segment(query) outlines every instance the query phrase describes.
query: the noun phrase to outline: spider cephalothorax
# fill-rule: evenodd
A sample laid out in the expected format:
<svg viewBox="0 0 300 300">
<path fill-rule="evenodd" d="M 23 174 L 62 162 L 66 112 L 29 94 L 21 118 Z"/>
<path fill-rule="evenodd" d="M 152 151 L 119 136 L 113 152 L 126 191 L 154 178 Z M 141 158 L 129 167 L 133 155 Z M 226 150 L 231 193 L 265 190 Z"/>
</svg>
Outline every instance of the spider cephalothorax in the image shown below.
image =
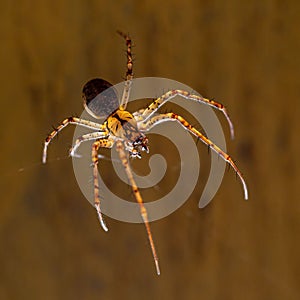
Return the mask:
<svg viewBox="0 0 300 300">
<path fill-rule="evenodd" d="M 127 150 L 128 150 L 131 157 L 136 157 L 141 158 L 140 152 L 143 151 L 149 152 L 147 145 L 148 141 L 147 137 L 143 133 L 139 131 L 137 123 L 134 117 L 130 112 L 123 110 L 118 109 L 118 110 L 111 114 L 104 123 L 107 127 L 108 131 L 115 137 L 123 140 Z"/>
<path fill-rule="evenodd" d="M 145 134 L 147 132 L 157 125 L 167 121 L 176 121 L 186 130 L 192 134 L 214 151 L 232 167 L 240 179 L 243 186 L 245 199 L 248 199 L 248 192 L 244 178 L 231 157 L 200 132 L 186 120 L 178 114 L 172 112 L 161 114 L 156 114 L 160 107 L 168 101 L 176 96 L 208 105 L 222 112 L 227 120 L 229 124 L 231 135 L 233 138 L 233 127 L 226 110 L 222 104 L 182 90 L 172 90 L 167 92 L 153 101 L 150 105 L 133 113 L 126 111 L 126 108 L 129 97 L 133 75 L 132 68 L 131 39 L 126 35 L 121 32 L 117 32 L 126 40 L 127 50 L 127 68 L 126 77 L 123 94 L 119 104 L 116 92 L 110 83 L 102 79 L 93 79 L 87 82 L 83 89 L 83 93 L 84 105 L 87 111 L 94 117 L 98 118 L 105 117 L 106 119 L 102 124 L 74 117 L 69 117 L 62 121 L 60 125 L 49 134 L 44 143 L 42 163 L 46 163 L 47 149 L 49 144 L 59 131 L 69 124 L 74 124 L 86 127 L 94 131 L 93 132 L 83 135 L 76 140 L 70 151 L 70 156 L 75 156 L 77 149 L 82 142 L 93 141 L 92 148 L 93 173 L 94 193 L 94 203 L 101 225 L 106 232 L 108 229 L 102 216 L 100 202 L 98 178 L 98 152 L 99 148 L 112 148 L 116 143 L 116 148 L 131 185 L 134 196 L 140 207 L 140 212 L 145 224 L 151 248 L 156 267 L 157 274 L 160 274 L 160 270 L 148 219 L 148 215 L 138 188 L 133 176 L 128 160 L 127 153 L 132 157 L 141 157 L 141 151 L 149 152 L 148 145 L 148 140 Z"/>
</svg>

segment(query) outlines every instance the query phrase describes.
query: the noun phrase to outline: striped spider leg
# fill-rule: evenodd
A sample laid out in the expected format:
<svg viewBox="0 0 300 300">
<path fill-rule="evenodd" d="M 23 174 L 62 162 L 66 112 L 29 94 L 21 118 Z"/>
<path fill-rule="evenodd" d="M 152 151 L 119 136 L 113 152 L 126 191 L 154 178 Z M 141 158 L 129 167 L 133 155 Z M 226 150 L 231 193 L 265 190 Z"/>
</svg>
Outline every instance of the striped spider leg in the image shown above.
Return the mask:
<svg viewBox="0 0 300 300">
<path fill-rule="evenodd" d="M 88 133 L 83 135 L 77 138 L 74 144 L 70 150 L 70 156 L 75 157 L 81 157 L 81 155 L 78 155 L 76 152 L 79 147 L 83 142 L 107 138 L 108 134 L 109 133 L 107 131 L 103 132 L 96 131 L 98 132 Z M 112 148 L 110 147 L 106 147 L 107 143 L 105 143 L 103 147 L 106 148 Z M 101 145 L 100 147 L 102 147 Z"/>
<path fill-rule="evenodd" d="M 124 110 L 118 109 L 112 114 L 108 118 L 105 123 L 116 143 L 116 148 L 132 188 L 133 193 L 136 200 L 140 207 L 140 211 L 143 221 L 145 225 L 153 257 L 155 263 L 156 269 L 158 275 L 160 274 L 160 270 L 158 261 L 158 257 L 156 251 L 149 223 L 146 209 L 143 203 L 142 197 L 136 184 L 132 173 L 131 168 L 126 155 L 126 151 L 128 151 L 130 157 L 136 157 L 141 158 L 141 151 L 149 152 L 148 145 L 148 139 L 139 129 L 136 121 L 133 115 L 129 112 Z"/>
<path fill-rule="evenodd" d="M 247 201 L 248 197 L 248 190 L 244 179 L 240 171 L 230 156 L 222 150 L 209 139 L 201 133 L 184 119 L 184 118 L 177 114 L 173 113 L 167 113 L 165 114 L 160 114 L 153 117 L 149 119 L 147 117 L 146 121 L 142 121 L 138 122 L 138 126 L 141 132 L 147 132 L 155 126 L 161 123 L 168 121 L 177 121 L 185 129 L 195 136 L 199 139 L 211 149 L 215 152 L 226 162 L 232 167 L 240 179 L 243 187 L 244 193 L 244 197 Z"/>
<path fill-rule="evenodd" d="M 57 127 L 49 134 L 44 143 L 44 147 L 43 152 L 42 161 L 45 165 L 46 162 L 48 145 L 58 133 L 60 131 L 64 128 L 69 124 L 73 124 L 78 125 L 92 129 L 97 131 L 92 133 L 86 134 L 82 136 L 77 139 L 74 145 L 70 150 L 70 155 L 76 157 L 74 156 L 79 156 L 75 153 L 81 143 L 87 141 L 101 138 L 105 138 L 108 134 L 106 126 L 98 123 L 87 120 L 82 119 L 75 117 L 70 117 L 63 120 L 59 126 Z M 97 211 L 98 215 L 102 227 L 105 231 L 109 231 L 108 230 L 103 219 L 100 208 L 100 204 L 99 193 L 96 195 L 94 201 L 94 205 Z M 96 161 L 93 158 L 94 162 Z M 97 169 L 97 163 L 96 166 Z"/>
<path fill-rule="evenodd" d="M 42 161 L 44 164 L 46 163 L 48 146 L 55 136 L 63 129 L 68 125 L 71 124 L 82 126 L 93 130 L 97 130 L 101 132 L 102 133 L 107 132 L 107 130 L 105 126 L 101 124 L 87 120 L 81 119 L 77 117 L 68 117 L 62 121 L 60 125 L 55 128 L 54 129 L 47 137 L 44 143 L 43 153 L 42 157 Z"/>
<path fill-rule="evenodd" d="M 121 110 L 125 110 L 128 102 L 131 88 L 133 76 L 133 69 L 132 71 L 133 64 L 132 53 L 131 51 L 132 47 L 132 43 L 131 38 L 127 35 L 120 31 L 117 31 L 117 33 L 125 39 L 127 47 L 127 52 L 126 50 L 127 56 L 127 66 L 126 79 L 122 97 L 119 109 Z"/>
<path fill-rule="evenodd" d="M 152 117 L 157 110 L 161 107 L 167 102 L 177 96 L 181 96 L 183 98 L 205 104 L 210 106 L 222 112 L 224 115 L 229 125 L 231 137 L 233 140 L 234 136 L 234 129 L 233 125 L 225 108 L 223 104 L 202 97 L 188 92 L 183 90 L 177 90 L 172 90 L 167 92 L 153 101 L 147 108 L 139 110 L 139 111 L 133 114 L 137 119 L 137 121 L 146 121 Z"/>
<path fill-rule="evenodd" d="M 137 185 L 134 179 L 125 151 L 123 142 L 119 141 L 117 143 L 117 148 L 116 148 L 119 154 L 121 160 L 126 172 L 128 178 L 132 187 L 133 192 L 136 199 L 140 207 L 140 210 L 143 221 L 146 227 L 147 232 L 155 264 L 156 268 L 157 274 L 160 275 L 160 270 L 158 261 L 158 257 L 156 251 L 149 223 L 147 211 L 145 207 L 140 193 Z"/>
<path fill-rule="evenodd" d="M 101 210 L 100 199 L 99 189 L 98 170 L 98 152 L 99 148 L 111 148 L 114 144 L 114 140 L 111 138 L 104 138 L 102 139 L 98 139 L 93 143 L 92 148 L 93 173 L 94 198 L 94 205 L 96 209 L 100 223 L 104 231 L 108 231 L 108 229 L 103 218 Z"/>
</svg>

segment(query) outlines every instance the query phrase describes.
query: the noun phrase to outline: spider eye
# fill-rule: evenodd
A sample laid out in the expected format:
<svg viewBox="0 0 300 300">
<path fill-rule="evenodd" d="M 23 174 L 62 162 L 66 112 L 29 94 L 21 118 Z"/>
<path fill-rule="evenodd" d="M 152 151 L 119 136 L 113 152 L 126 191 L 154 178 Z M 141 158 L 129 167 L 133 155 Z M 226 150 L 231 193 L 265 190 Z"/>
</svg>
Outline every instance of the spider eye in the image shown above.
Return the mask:
<svg viewBox="0 0 300 300">
<path fill-rule="evenodd" d="M 116 90 L 115 90 L 111 84 L 103 79 L 96 78 L 87 82 L 84 86 L 82 91 L 82 95 L 84 102 L 84 106 L 87 112 L 91 115 L 96 118 L 100 118 L 107 117 L 119 107 L 119 102 Z"/>
</svg>

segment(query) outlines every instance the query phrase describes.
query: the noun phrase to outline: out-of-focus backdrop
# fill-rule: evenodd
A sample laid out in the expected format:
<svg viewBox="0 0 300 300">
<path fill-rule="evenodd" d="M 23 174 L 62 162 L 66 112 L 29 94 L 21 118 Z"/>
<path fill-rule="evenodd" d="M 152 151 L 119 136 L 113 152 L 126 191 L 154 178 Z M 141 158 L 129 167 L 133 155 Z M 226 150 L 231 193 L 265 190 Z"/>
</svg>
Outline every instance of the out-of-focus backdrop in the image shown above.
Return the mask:
<svg viewBox="0 0 300 300">
<path fill-rule="evenodd" d="M 135 1 L 128 3 L 121 1 L 16 1 L 2 0 L 0 6 L 1 123 L 0 128 L 1 151 L 0 252 L 0 299 L 279 299 L 300 299 L 300 204 L 297 186 L 300 182 L 299 140 L 300 48 L 299 29 L 300 3 L 296 1 Z M 160 277 L 156 275 L 146 234 L 143 224 L 127 224 L 106 217 L 110 230 L 107 234 L 101 230 L 93 208 L 83 196 L 74 177 L 71 158 L 67 158 L 74 128 L 67 128 L 51 146 L 47 166 L 40 165 L 42 142 L 53 125 L 57 125 L 64 117 L 82 113 L 81 88 L 86 81 L 94 77 L 101 77 L 113 83 L 119 83 L 125 75 L 126 62 L 124 41 L 115 33 L 117 29 L 129 32 L 134 42 L 134 72 L 137 77 L 148 76 L 166 77 L 185 83 L 207 97 L 213 97 L 227 106 L 236 129 L 236 139 L 230 142 L 227 125 L 222 114 L 218 114 L 226 134 L 228 151 L 235 159 L 244 174 L 250 190 L 249 202 L 243 200 L 241 187 L 232 170 L 226 172 L 222 185 L 211 204 L 200 211 L 198 202 L 208 177 L 210 155 L 202 144 L 198 144 L 202 170 L 198 185 L 188 201 L 178 210 L 168 217 L 151 224 L 161 264 L 162 273 Z M 130 187 L 110 179 L 115 177 L 107 160 L 102 165 L 101 171 L 117 194 L 123 192 L 133 202 Z M 159 187 L 142 193 L 146 202 L 173 188 L 174 179 L 171 174 Z M 169 142 L 155 138 L 150 146 L 170 158 Z"/>
</svg>

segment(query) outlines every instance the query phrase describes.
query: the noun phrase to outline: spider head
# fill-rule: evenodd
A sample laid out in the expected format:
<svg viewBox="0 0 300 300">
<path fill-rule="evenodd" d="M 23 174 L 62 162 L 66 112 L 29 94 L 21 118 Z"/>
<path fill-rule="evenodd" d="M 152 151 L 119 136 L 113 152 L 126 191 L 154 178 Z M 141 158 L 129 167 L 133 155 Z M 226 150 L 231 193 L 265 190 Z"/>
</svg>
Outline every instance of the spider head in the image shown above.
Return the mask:
<svg viewBox="0 0 300 300">
<path fill-rule="evenodd" d="M 141 154 L 139 153 L 142 151 L 146 151 L 144 152 L 149 153 L 149 149 L 147 143 L 148 145 L 148 139 L 144 134 L 140 133 L 134 140 L 132 143 L 132 148 L 134 148 L 130 152 L 131 157 L 136 157 L 141 158 Z"/>
</svg>

